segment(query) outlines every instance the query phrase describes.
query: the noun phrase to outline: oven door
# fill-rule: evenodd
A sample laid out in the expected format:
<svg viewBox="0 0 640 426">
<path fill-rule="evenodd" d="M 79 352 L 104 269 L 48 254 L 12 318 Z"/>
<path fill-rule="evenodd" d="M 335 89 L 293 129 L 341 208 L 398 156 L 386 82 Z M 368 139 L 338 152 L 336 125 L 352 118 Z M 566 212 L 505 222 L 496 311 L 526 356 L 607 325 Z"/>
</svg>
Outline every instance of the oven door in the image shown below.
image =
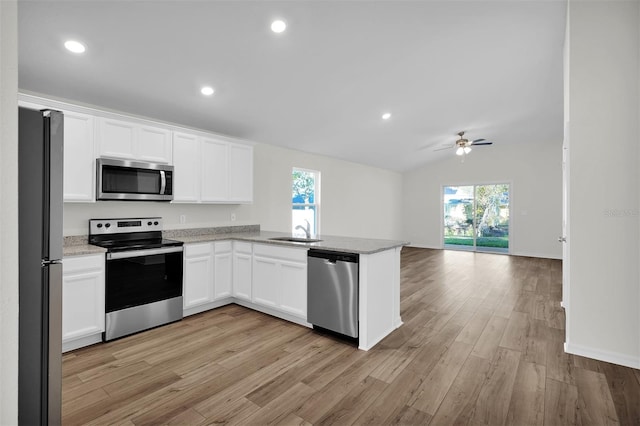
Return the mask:
<svg viewBox="0 0 640 426">
<path fill-rule="evenodd" d="M 97 200 L 113 200 L 172 201 L 172 184 L 173 166 L 124 160 L 96 159 L 97 179 Z"/>
<path fill-rule="evenodd" d="M 182 296 L 183 262 L 183 246 L 154 249 L 107 253 L 106 272 L 106 312 L 108 313 Z"/>
</svg>

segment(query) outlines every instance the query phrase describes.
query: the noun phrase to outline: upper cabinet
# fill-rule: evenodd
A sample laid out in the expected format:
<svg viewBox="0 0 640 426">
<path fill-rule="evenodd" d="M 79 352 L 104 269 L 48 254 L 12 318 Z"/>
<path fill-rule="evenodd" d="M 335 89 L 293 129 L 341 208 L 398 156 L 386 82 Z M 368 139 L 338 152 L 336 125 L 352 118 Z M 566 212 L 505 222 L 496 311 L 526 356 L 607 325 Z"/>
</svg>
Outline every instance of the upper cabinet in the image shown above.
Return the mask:
<svg viewBox="0 0 640 426">
<path fill-rule="evenodd" d="M 171 139 L 171 132 L 167 129 L 139 124 L 132 122 L 100 117 L 97 121 L 97 129 L 96 134 L 99 156 L 104 157 L 146 161 L 157 163 L 171 163 L 172 158 Z"/>
<path fill-rule="evenodd" d="M 173 155 L 174 165 L 173 188 L 174 202 L 178 202 L 197 203 L 200 199 L 200 169 L 199 165 L 200 153 L 200 144 L 198 139 L 195 135 L 178 132 L 173 132 Z"/>
<path fill-rule="evenodd" d="M 65 202 L 95 202 L 95 165 L 94 142 L 94 117 L 90 115 L 68 111 L 63 111 L 64 115 L 64 172 L 63 189 Z"/>
<path fill-rule="evenodd" d="M 174 126 L 140 119 L 28 95 L 19 94 L 19 106 L 35 109 L 50 109 L 61 110 L 64 114 L 64 202 L 95 202 L 96 158 L 102 157 L 173 165 L 173 201 L 178 203 L 247 204 L 253 202 L 253 145 L 237 143 L 233 139 L 197 131 L 191 131 Z"/>
<path fill-rule="evenodd" d="M 245 203 L 249 203 L 253 201 L 253 147 L 239 144 L 229 144 L 228 164 L 229 172 L 229 200 L 232 202 Z"/>
<path fill-rule="evenodd" d="M 225 203 L 232 204 L 251 203 L 253 199 L 253 147 L 249 145 L 238 144 L 214 138 L 179 132 L 174 132 L 173 138 L 174 182 L 174 202 L 199 203 Z"/>
</svg>

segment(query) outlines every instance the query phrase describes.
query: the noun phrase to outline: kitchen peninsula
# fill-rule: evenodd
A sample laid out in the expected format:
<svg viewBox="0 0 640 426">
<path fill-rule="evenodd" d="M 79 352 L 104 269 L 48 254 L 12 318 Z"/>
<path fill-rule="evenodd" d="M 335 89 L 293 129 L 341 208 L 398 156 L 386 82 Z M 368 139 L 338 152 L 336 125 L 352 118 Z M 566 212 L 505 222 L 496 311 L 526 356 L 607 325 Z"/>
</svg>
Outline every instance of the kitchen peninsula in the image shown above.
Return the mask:
<svg viewBox="0 0 640 426">
<path fill-rule="evenodd" d="M 291 321 L 308 327 L 306 307 L 307 299 L 307 250 L 317 249 L 347 253 L 359 254 L 359 286 L 358 291 L 359 349 L 368 350 L 402 324 L 400 313 L 400 254 L 402 247 L 409 243 L 402 241 L 356 238 L 319 235 L 311 242 L 282 241 L 292 235 L 280 232 L 261 231 L 259 225 L 174 230 L 164 230 L 163 237 L 185 242 L 184 266 L 184 315 L 187 316 L 228 304 L 234 303 Z M 65 256 L 100 255 L 100 250 L 90 245 L 81 237 L 66 237 Z M 65 345 L 66 350 L 81 346 Z M 84 345 L 92 341 L 83 339 Z"/>
</svg>

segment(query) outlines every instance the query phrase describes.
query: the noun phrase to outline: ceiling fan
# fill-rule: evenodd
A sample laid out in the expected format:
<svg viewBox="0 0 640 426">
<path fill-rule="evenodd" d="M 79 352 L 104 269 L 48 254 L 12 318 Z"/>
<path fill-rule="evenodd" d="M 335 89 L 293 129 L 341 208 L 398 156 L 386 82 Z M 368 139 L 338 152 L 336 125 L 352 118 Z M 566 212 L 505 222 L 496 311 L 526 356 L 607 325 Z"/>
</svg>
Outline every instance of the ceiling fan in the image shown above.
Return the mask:
<svg viewBox="0 0 640 426">
<path fill-rule="evenodd" d="M 457 134 L 460 137 L 455 142 L 454 146 L 449 146 L 433 150 L 438 151 L 452 148 L 456 148 L 456 155 L 462 156 L 467 154 L 471 152 L 472 146 L 491 145 L 493 144 L 493 142 L 489 142 L 484 139 L 478 139 L 471 141 L 463 137 L 466 132 L 462 131 Z"/>
</svg>

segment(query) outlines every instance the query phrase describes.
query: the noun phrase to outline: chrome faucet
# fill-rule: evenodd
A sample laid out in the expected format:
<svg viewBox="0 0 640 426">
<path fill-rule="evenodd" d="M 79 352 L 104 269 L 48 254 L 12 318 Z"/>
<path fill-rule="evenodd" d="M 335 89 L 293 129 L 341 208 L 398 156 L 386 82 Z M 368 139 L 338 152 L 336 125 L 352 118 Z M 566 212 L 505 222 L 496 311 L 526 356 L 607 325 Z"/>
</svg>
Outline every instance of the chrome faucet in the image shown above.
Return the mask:
<svg viewBox="0 0 640 426">
<path fill-rule="evenodd" d="M 296 230 L 300 229 L 304 231 L 306 235 L 307 240 L 308 239 L 311 237 L 310 232 L 310 225 L 309 221 L 305 219 L 306 224 L 306 228 L 301 225 L 296 226 L 295 229 Z"/>
</svg>

